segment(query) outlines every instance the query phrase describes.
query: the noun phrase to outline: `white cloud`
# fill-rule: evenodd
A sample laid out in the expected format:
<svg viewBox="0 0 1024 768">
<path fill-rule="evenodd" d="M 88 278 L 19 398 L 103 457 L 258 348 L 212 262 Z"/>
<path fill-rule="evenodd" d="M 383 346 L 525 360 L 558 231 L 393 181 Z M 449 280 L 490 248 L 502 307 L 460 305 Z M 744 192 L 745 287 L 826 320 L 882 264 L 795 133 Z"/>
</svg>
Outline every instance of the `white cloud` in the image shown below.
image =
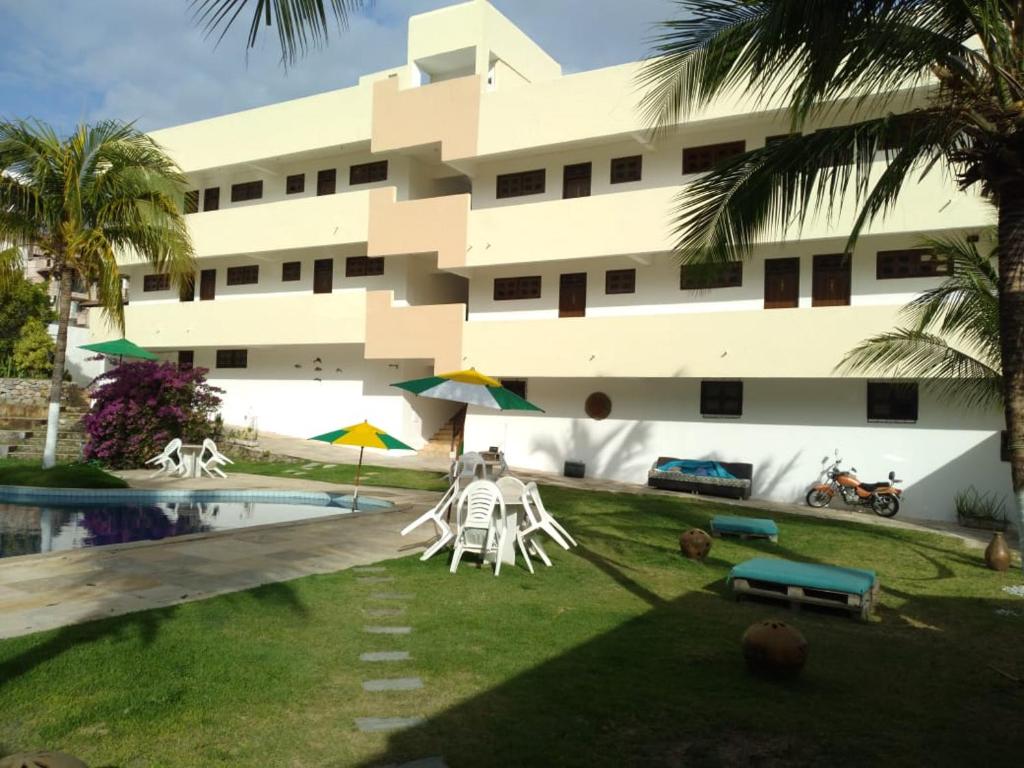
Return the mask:
<svg viewBox="0 0 1024 768">
<path fill-rule="evenodd" d="M 354 16 L 347 31 L 332 35 L 329 47 L 312 53 L 286 72 L 280 67 L 273 31 L 246 60 L 243 43 L 244 21 L 218 47 L 191 23 L 187 0 L 105 0 L 101 3 L 74 0 L 0 0 L 0 114 L 36 115 L 66 129 L 76 121 L 112 117 L 138 120 L 141 127 L 152 129 L 351 85 L 360 75 L 402 63 L 405 57 L 406 20 L 412 14 L 451 4 L 448 0 L 378 0 L 370 13 Z M 587 0 L 496 0 L 495 4 L 560 61 L 568 72 L 635 59 L 644 53 L 652 21 L 673 14 L 675 6 L 666 0 L 632 0 L 628 3 Z"/>
</svg>

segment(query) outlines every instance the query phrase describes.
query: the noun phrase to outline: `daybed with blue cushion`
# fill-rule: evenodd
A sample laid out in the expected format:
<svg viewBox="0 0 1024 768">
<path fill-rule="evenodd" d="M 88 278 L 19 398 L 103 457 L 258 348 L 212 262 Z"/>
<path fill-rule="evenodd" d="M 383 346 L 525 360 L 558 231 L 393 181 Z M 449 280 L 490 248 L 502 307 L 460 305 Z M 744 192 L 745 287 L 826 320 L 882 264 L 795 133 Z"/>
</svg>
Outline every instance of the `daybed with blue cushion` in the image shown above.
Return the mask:
<svg viewBox="0 0 1024 768">
<path fill-rule="evenodd" d="M 803 603 L 844 609 L 858 614 L 866 621 L 876 601 L 879 590 L 877 577 L 873 571 L 828 565 L 803 563 L 775 558 L 755 558 L 735 566 L 727 579 L 738 598 L 747 594 L 786 600 L 795 606 Z"/>
<path fill-rule="evenodd" d="M 650 487 L 741 499 L 750 498 L 753 465 L 744 463 L 707 461 L 703 460 L 688 460 L 671 457 L 658 457 L 648 474 L 648 483 Z"/>
</svg>

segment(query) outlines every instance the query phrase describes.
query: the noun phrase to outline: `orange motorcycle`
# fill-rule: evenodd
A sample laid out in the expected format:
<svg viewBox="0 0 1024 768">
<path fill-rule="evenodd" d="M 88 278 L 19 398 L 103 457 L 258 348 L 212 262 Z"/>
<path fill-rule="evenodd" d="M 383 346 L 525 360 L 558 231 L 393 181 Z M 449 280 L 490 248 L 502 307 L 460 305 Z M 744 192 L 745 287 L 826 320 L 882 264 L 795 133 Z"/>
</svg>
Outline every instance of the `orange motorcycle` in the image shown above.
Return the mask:
<svg viewBox="0 0 1024 768">
<path fill-rule="evenodd" d="M 848 506 L 868 506 L 879 516 L 889 518 L 893 517 L 900 511 L 902 490 L 894 486 L 902 480 L 896 479 L 895 472 L 890 471 L 887 481 L 872 483 L 863 483 L 857 479 L 855 466 L 848 471 L 840 469 L 842 460 L 837 456 L 824 471 L 826 482 L 815 484 L 806 494 L 806 503 L 813 508 L 828 508 L 837 493 Z M 829 462 L 829 457 L 824 457 L 823 464 Z"/>
</svg>

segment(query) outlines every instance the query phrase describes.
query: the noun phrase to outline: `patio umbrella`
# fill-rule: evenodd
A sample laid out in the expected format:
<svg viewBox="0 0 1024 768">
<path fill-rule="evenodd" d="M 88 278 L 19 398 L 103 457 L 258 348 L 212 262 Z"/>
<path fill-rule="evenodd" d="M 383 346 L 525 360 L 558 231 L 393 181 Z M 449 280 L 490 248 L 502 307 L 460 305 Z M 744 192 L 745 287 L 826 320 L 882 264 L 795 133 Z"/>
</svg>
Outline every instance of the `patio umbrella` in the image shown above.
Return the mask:
<svg viewBox="0 0 1024 768">
<path fill-rule="evenodd" d="M 135 359 L 155 361 L 159 359 L 156 355 L 126 339 L 122 338 L 113 340 L 84 345 L 79 348 L 110 356 L 117 356 L 120 360 L 125 357 Z"/>
<path fill-rule="evenodd" d="M 355 481 L 355 489 L 353 495 L 353 506 L 358 496 L 359 481 L 364 450 L 368 447 L 386 450 L 414 450 L 412 447 L 389 435 L 383 430 L 364 421 L 364 422 L 310 438 L 310 439 L 325 442 L 336 445 L 360 446 L 360 452 Z"/>
</svg>

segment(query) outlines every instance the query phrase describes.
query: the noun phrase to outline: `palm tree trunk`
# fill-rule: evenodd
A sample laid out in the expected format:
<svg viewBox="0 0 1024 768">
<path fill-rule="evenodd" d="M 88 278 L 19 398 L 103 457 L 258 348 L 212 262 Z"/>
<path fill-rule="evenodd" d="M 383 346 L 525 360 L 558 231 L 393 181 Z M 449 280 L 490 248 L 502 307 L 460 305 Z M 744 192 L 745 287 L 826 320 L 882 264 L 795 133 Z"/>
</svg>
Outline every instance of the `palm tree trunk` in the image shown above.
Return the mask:
<svg viewBox="0 0 1024 768">
<path fill-rule="evenodd" d="M 1000 190 L 999 207 L 999 300 L 1002 368 L 1004 385 L 1004 403 L 1013 486 L 1018 508 L 1018 529 L 1022 554 L 1024 554 L 1024 180 L 1007 185 Z"/>
<path fill-rule="evenodd" d="M 56 463 L 56 454 L 59 432 L 59 420 L 66 352 L 73 274 L 71 269 L 64 267 L 60 269 L 58 303 L 58 329 L 55 344 L 54 362 L 49 401 L 47 427 L 42 465 L 44 469 L 53 467 Z"/>
</svg>

